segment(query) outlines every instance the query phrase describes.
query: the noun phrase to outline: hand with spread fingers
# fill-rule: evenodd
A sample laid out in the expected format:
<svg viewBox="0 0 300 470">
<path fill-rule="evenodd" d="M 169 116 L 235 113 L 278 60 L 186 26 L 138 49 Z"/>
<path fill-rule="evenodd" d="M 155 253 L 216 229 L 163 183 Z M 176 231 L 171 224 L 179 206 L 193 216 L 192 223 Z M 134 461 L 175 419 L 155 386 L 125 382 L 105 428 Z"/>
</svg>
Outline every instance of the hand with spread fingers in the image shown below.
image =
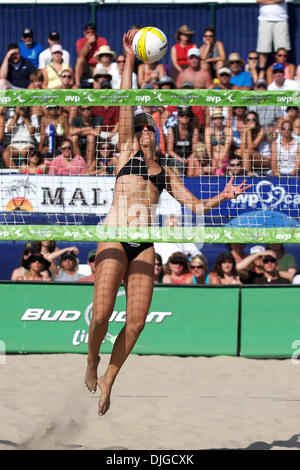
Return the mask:
<svg viewBox="0 0 300 470">
<path fill-rule="evenodd" d="M 222 192 L 226 200 L 227 199 L 234 199 L 241 194 L 253 186 L 251 184 L 246 186 L 245 187 L 246 181 L 245 179 L 241 184 L 237 185 L 233 185 L 234 177 L 231 177 L 230 181 L 227 184 Z"/>
</svg>

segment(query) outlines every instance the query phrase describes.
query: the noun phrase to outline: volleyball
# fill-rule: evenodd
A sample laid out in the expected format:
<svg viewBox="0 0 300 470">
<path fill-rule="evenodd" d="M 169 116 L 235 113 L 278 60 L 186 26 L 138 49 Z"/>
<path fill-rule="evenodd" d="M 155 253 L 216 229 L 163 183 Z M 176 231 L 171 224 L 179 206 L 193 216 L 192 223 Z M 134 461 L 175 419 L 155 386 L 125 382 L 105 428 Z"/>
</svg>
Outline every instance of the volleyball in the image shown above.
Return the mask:
<svg viewBox="0 0 300 470">
<path fill-rule="evenodd" d="M 143 62 L 150 63 L 158 61 L 164 56 L 167 50 L 168 44 L 167 38 L 163 31 L 155 27 L 143 27 L 135 34 L 132 45 L 135 55 Z"/>
</svg>

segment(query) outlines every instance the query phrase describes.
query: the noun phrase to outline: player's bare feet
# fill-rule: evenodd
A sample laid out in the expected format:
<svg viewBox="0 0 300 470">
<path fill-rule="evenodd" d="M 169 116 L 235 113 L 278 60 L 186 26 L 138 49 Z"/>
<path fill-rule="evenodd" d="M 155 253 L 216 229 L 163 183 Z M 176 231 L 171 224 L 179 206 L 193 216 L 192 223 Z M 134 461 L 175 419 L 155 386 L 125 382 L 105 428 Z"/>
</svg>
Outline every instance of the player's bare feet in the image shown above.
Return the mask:
<svg viewBox="0 0 300 470">
<path fill-rule="evenodd" d="M 109 410 L 110 404 L 111 385 L 108 384 L 105 378 L 105 376 L 103 376 L 98 380 L 98 384 L 101 391 L 100 398 L 98 404 L 98 413 L 101 417 L 103 415 Z"/>
<path fill-rule="evenodd" d="M 97 388 L 97 378 L 98 380 L 97 371 L 98 365 L 100 361 L 99 355 L 96 361 L 90 361 L 88 358 L 87 362 L 87 366 L 85 378 L 85 383 L 87 387 L 90 392 L 95 393 Z"/>
</svg>

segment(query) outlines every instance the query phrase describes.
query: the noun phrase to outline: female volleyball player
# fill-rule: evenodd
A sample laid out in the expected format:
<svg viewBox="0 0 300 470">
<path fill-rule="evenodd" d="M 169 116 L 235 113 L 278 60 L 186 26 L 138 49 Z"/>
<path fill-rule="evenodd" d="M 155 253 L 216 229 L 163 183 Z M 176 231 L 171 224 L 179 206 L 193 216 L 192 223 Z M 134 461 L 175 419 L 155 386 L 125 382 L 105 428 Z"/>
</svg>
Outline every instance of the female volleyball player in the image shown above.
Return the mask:
<svg viewBox="0 0 300 470">
<path fill-rule="evenodd" d="M 90 392 L 95 392 L 98 384 L 101 392 L 98 407 L 98 414 L 104 415 L 110 407 L 110 397 L 112 386 L 121 367 L 134 346 L 144 326 L 151 301 L 154 281 L 154 252 L 153 243 L 137 243 L 103 242 L 98 245 L 95 263 L 96 267 L 94 288 L 93 311 L 89 331 L 88 355 L 85 382 Z M 157 158 L 155 123 L 151 115 L 142 112 L 133 117 L 132 107 L 122 106 L 120 110 L 119 131 L 120 157 L 119 156 L 113 203 L 105 222 L 106 225 L 117 226 L 149 226 L 152 207 L 158 203 L 159 196 L 164 188 L 181 203 L 198 213 L 202 214 L 219 205 L 222 201 L 236 197 L 251 186 L 245 186 L 245 180 L 240 186 L 233 186 L 233 177 L 219 195 L 207 200 L 200 201 L 189 192 L 170 168 L 161 167 Z M 112 314 L 118 290 L 123 279 L 127 298 L 126 311 L 126 323 L 116 339 L 108 366 L 103 376 L 98 379 L 97 374 L 100 346 L 107 332 L 109 319 Z M 132 47 L 132 41 L 136 31 L 129 30 L 123 37 L 123 43 L 126 60 L 121 83 L 121 89 L 130 89 L 132 85 L 132 75 L 135 59 Z"/>
</svg>

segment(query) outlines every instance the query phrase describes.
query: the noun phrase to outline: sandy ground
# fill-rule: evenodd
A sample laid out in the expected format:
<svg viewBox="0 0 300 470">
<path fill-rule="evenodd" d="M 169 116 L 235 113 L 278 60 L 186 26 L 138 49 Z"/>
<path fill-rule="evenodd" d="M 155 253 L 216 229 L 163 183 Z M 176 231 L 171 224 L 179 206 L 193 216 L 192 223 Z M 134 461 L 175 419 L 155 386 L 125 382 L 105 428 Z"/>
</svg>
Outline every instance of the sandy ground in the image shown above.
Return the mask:
<svg viewBox="0 0 300 470">
<path fill-rule="evenodd" d="M 160 450 L 209 449 L 260 449 L 265 450 L 300 449 L 300 394 L 299 379 L 300 367 L 289 359 L 281 360 L 259 360 L 222 356 L 209 358 L 203 357 L 130 356 L 120 373 L 112 393 L 111 408 L 105 416 L 99 418 L 97 411 L 99 391 L 94 395 L 89 393 L 84 384 L 86 355 L 54 354 L 50 355 L 8 355 L 0 366 L 0 450 L 27 449 L 74 449 L 83 450 L 96 449 Z M 109 356 L 103 354 L 100 370 L 107 364 Z"/>
</svg>

